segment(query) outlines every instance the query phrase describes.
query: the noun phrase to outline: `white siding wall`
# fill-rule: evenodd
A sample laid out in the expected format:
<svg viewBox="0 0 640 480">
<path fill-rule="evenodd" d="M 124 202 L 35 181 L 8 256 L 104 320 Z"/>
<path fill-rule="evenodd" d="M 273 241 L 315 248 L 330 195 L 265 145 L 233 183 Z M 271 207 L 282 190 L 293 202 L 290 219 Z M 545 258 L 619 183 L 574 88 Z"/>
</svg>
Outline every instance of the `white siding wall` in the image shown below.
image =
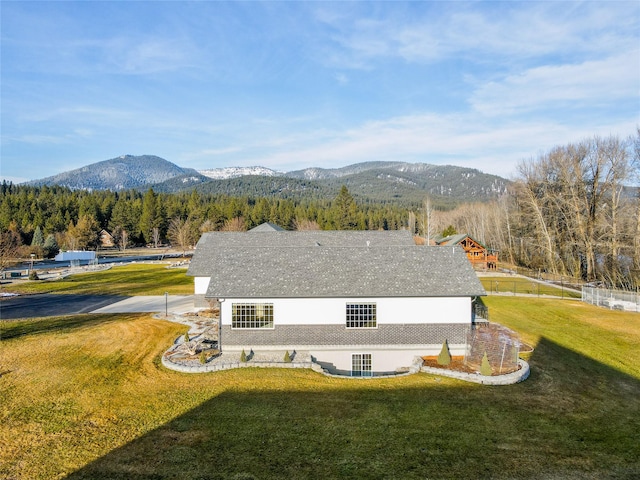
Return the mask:
<svg viewBox="0 0 640 480">
<path fill-rule="evenodd" d="M 372 372 L 393 372 L 400 368 L 406 368 L 411 366 L 416 356 L 435 355 L 439 354 L 441 347 L 440 345 L 432 350 L 425 350 L 425 348 L 388 349 L 382 349 L 364 348 L 360 347 L 347 350 L 312 350 L 310 353 L 318 362 L 331 364 L 333 367 L 328 370 L 351 371 L 352 354 L 363 353 L 368 353 L 372 355 Z M 464 355 L 464 347 L 450 348 L 452 355 Z"/>
<path fill-rule="evenodd" d="M 194 292 L 196 295 L 201 294 L 206 294 L 209 285 L 210 279 L 210 277 L 194 277 Z"/>
<path fill-rule="evenodd" d="M 279 325 L 310 325 L 333 324 L 344 325 L 346 312 L 345 307 L 346 303 L 377 303 L 377 322 L 387 324 L 436 323 L 471 323 L 471 297 L 435 297 L 433 298 L 397 298 L 317 299 L 313 298 L 303 299 L 225 299 L 221 306 L 221 318 L 224 325 L 231 325 L 231 307 L 233 303 L 274 303 L 274 324 Z M 207 280 L 207 285 L 203 287 L 205 293 L 209 278 L 200 278 L 196 277 L 196 294 L 199 293 L 198 286 L 198 280 Z"/>
</svg>

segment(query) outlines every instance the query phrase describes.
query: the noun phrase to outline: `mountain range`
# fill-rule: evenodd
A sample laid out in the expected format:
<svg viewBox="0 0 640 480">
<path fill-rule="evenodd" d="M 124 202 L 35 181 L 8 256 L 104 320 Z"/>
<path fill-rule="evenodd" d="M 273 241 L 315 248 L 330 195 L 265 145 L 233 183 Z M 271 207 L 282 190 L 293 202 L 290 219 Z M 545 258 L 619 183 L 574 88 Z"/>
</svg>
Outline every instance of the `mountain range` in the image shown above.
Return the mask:
<svg viewBox="0 0 640 480">
<path fill-rule="evenodd" d="M 338 168 L 309 168 L 288 172 L 280 172 L 264 167 L 229 167 L 196 171 L 190 168 L 183 168 L 162 158 L 151 155 L 136 156 L 123 155 L 116 158 L 99 162 L 53 176 L 28 182 L 31 186 L 52 185 L 65 186 L 72 189 L 103 190 L 147 189 L 151 187 L 156 191 L 170 193 L 195 189 L 199 192 L 225 194 L 239 196 L 277 196 L 287 198 L 334 198 L 341 186 L 346 185 L 352 194 L 363 201 L 386 202 L 405 204 L 420 204 L 427 194 L 438 204 L 452 206 L 463 201 L 486 201 L 499 196 L 506 191 L 509 181 L 501 177 L 484 173 L 476 169 L 453 166 L 444 166 L 421 163 L 389 162 L 365 162 Z"/>
</svg>

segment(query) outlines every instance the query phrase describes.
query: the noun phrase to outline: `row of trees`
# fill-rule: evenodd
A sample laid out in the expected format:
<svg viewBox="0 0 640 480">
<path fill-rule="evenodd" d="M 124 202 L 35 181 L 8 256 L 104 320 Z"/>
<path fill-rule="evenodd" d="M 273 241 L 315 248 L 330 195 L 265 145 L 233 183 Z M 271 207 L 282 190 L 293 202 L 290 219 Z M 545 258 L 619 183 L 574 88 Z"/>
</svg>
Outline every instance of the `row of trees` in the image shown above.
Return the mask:
<svg viewBox="0 0 640 480">
<path fill-rule="evenodd" d="M 609 285 L 636 289 L 640 284 L 640 135 L 639 130 L 636 136 L 625 139 L 615 137 L 587 139 L 578 143 L 556 147 L 534 159 L 523 161 L 518 165 L 518 177 L 512 184 L 507 195 L 492 203 L 463 205 L 449 212 L 432 211 L 427 202 L 414 217 L 418 229 L 426 236 L 431 232 L 440 233 L 451 224 L 457 231 L 467 233 L 488 246 L 500 251 L 500 258 L 513 264 L 541 271 L 581 278 L 587 281 L 601 281 Z"/>
<path fill-rule="evenodd" d="M 195 191 L 177 194 L 159 194 L 150 189 L 146 192 L 74 191 L 61 187 L 37 187 L 15 186 L 4 182 L 0 188 L 0 229 L 4 245 L 25 245 L 40 256 L 50 254 L 57 247 L 68 250 L 97 248 L 100 230 L 104 229 L 110 232 L 119 248 L 125 249 L 132 245 L 159 245 L 166 242 L 184 248 L 196 242 L 202 232 L 220 230 L 245 230 L 266 222 L 271 222 L 290 229 L 399 229 L 406 225 L 406 210 L 391 205 L 357 204 L 345 186 L 332 201 L 298 201 L 273 198 L 232 197 L 220 195 L 200 194 Z"/>
</svg>

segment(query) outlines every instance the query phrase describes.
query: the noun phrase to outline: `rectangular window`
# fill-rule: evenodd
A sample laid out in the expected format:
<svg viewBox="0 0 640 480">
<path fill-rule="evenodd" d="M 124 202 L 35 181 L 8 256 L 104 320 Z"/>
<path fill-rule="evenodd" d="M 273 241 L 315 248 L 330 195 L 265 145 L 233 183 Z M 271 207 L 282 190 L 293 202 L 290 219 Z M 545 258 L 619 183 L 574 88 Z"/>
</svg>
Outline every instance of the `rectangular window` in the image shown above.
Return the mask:
<svg viewBox="0 0 640 480">
<path fill-rule="evenodd" d="M 375 302 L 370 304 L 346 304 L 346 328 L 377 328 L 376 307 Z"/>
<path fill-rule="evenodd" d="M 265 328 L 270 329 L 274 328 L 273 304 L 264 304 L 260 303 L 250 304 L 234 304 L 232 306 L 232 328 L 237 329 L 258 329 Z"/>
<path fill-rule="evenodd" d="M 368 377 L 372 376 L 372 354 L 352 354 L 352 366 L 351 375 L 354 376 Z"/>
</svg>

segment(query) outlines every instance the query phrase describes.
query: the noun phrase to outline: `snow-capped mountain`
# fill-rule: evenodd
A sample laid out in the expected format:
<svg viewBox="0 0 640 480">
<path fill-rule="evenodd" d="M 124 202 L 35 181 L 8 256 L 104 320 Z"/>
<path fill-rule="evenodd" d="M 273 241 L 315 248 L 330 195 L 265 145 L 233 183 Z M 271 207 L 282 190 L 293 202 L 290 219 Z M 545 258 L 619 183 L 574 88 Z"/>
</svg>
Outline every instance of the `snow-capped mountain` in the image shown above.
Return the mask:
<svg viewBox="0 0 640 480">
<path fill-rule="evenodd" d="M 153 188 L 157 192 L 169 193 L 196 189 L 202 192 L 240 196 L 280 196 L 290 198 L 310 197 L 332 199 L 343 185 L 347 185 L 351 193 L 362 199 L 378 201 L 391 201 L 420 204 L 426 194 L 444 198 L 449 205 L 459 201 L 482 201 L 498 197 L 506 192 L 509 181 L 494 175 L 489 175 L 475 169 L 461 167 L 399 162 L 365 162 L 338 168 L 308 168 L 296 171 L 280 172 L 262 166 L 216 168 L 197 171 L 190 168 L 183 168 L 159 157 L 151 155 L 133 156 L 122 156 L 59 174 L 53 177 L 31 181 L 29 185 L 60 185 L 75 189 L 104 189 L 117 190 Z"/>
<path fill-rule="evenodd" d="M 192 175 L 196 174 L 195 170 L 188 168 L 182 168 L 173 163 L 154 155 L 144 155 L 140 156 L 128 155 L 122 155 L 115 158 L 95 163 L 76 169 L 38 180 L 27 182 L 28 185 L 56 185 L 65 186 L 72 189 L 83 189 L 87 190 L 100 189 L 110 189 L 115 191 L 142 187 L 146 185 L 160 183 L 182 175 Z"/>
<path fill-rule="evenodd" d="M 266 176 L 270 177 L 283 175 L 284 174 L 265 167 L 255 166 L 249 167 L 228 167 L 200 170 L 197 172 L 200 174 L 215 180 L 220 180 L 240 177 L 250 175 Z"/>
</svg>

